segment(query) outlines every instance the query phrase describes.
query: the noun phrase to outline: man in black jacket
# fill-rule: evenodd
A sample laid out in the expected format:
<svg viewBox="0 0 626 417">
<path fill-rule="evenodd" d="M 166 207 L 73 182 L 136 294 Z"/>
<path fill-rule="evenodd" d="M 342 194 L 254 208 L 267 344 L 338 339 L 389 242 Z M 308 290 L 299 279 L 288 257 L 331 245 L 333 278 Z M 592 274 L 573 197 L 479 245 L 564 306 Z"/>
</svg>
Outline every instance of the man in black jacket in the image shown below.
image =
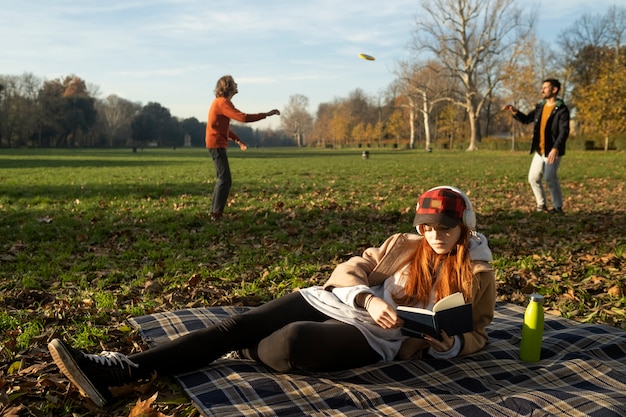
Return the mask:
<svg viewBox="0 0 626 417">
<path fill-rule="evenodd" d="M 535 109 L 527 114 L 521 112 L 510 104 L 503 106 L 503 110 L 509 111 L 515 119 L 524 124 L 535 123 L 530 153 L 534 155 L 529 171 L 528 178 L 537 203 L 537 211 L 547 211 L 544 189 L 542 185 L 542 176 L 545 180 L 550 192 L 553 208 L 550 212 L 555 213 L 562 213 L 563 200 L 562 193 L 557 173 L 561 158 L 565 153 L 566 141 L 569 135 L 570 114 L 569 110 L 562 100 L 557 97 L 561 84 L 557 79 L 547 79 L 543 81 L 541 90 L 542 100 Z"/>
</svg>

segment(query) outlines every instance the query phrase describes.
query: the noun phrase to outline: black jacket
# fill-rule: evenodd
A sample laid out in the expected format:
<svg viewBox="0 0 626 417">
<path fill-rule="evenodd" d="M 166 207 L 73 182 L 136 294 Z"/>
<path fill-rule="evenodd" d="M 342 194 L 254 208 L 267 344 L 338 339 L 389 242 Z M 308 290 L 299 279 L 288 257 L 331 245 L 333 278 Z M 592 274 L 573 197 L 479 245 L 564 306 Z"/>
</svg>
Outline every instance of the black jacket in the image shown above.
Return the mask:
<svg viewBox="0 0 626 417">
<path fill-rule="evenodd" d="M 570 116 L 569 110 L 562 100 L 558 99 L 556 104 L 550 116 L 546 125 L 545 136 L 545 156 L 549 153 L 551 149 L 557 148 L 559 152 L 559 157 L 565 154 L 566 141 L 569 135 Z M 527 114 L 518 111 L 514 118 L 524 124 L 535 123 L 531 148 L 530 153 L 539 151 L 541 117 L 543 108 L 545 101 L 541 101 L 533 111 Z"/>
</svg>

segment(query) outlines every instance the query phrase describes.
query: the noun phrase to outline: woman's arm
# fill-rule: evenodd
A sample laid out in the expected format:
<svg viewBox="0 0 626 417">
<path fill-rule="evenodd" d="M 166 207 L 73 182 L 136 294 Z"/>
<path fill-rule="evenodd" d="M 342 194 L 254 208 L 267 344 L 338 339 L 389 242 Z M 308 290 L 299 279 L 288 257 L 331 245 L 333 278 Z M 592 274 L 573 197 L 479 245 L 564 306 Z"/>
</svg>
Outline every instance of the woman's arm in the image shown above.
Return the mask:
<svg viewBox="0 0 626 417">
<path fill-rule="evenodd" d="M 335 287 L 342 287 L 362 285 L 370 286 L 379 285 L 391 274 L 396 271 L 384 271 L 372 280 L 372 273 L 377 267 L 388 252 L 393 247 L 395 243 L 401 236 L 401 234 L 395 234 L 387 239 L 380 247 L 371 247 L 365 250 L 361 256 L 355 256 L 337 266 L 324 286 L 325 289 L 331 289 Z"/>
</svg>

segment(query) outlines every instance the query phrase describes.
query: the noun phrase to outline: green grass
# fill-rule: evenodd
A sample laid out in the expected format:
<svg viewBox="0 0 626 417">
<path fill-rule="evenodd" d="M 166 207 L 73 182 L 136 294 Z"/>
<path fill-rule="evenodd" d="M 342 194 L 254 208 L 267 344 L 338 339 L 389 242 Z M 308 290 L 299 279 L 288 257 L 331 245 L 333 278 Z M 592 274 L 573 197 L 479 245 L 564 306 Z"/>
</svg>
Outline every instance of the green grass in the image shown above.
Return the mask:
<svg viewBox="0 0 626 417">
<path fill-rule="evenodd" d="M 225 220 L 214 223 L 208 218 L 215 171 L 205 149 L 146 149 L 133 154 L 130 150 L 0 150 L 0 296 L 5 307 L 0 316 L 0 329 L 4 343 L 0 355 L 0 371 L 8 369 L 15 357 L 27 357 L 43 347 L 50 334 L 62 335 L 84 348 L 128 346 L 124 321 L 127 317 L 189 306 L 238 304 L 255 305 L 299 288 L 322 283 L 337 264 L 397 232 L 411 232 L 414 207 L 419 194 L 434 186 L 448 184 L 466 190 L 478 211 L 478 228 L 489 237 L 497 272 L 499 300 L 525 304 L 529 291 L 544 293 L 548 312 L 583 321 L 591 321 L 626 328 L 624 274 L 626 223 L 624 193 L 626 156 L 622 153 L 572 151 L 564 157 L 559 173 L 564 191 L 566 215 L 557 217 L 533 212 L 535 204 L 526 178 L 531 156 L 524 152 L 494 151 L 442 151 L 370 150 L 370 159 L 362 160 L 360 150 L 263 149 L 229 150 L 234 183 Z"/>
<path fill-rule="evenodd" d="M 343 259 L 397 231 L 410 231 L 412 211 L 417 196 L 424 190 L 438 184 L 451 184 L 467 190 L 479 212 L 479 226 L 496 232 L 492 242 L 506 246 L 513 222 L 528 222 L 528 211 L 534 204 L 525 180 L 529 158 L 525 153 L 497 152 L 467 152 L 372 151 L 370 160 L 362 160 L 358 151 L 322 151 L 286 149 L 254 149 L 247 152 L 229 152 L 235 181 L 228 211 L 232 218 L 218 225 L 207 220 L 214 172 L 209 157 L 203 149 L 147 150 L 141 152 L 84 150 L 3 150 L 0 188 L 5 260 L 1 268 L 1 289 L 22 288 L 47 291 L 54 282 L 79 285 L 90 283 L 100 290 L 134 280 L 138 283 L 154 274 L 164 278 L 166 286 L 181 285 L 188 274 L 210 275 L 227 280 L 239 277 L 250 284 L 256 282 L 262 272 L 281 262 L 291 262 L 293 276 L 301 275 L 300 265 L 311 268 Z M 598 191 L 624 182 L 623 153 L 582 153 L 570 152 L 563 161 L 561 171 L 569 213 L 615 209 Z M 544 220 L 541 235 L 568 241 L 572 229 Z M 517 259 L 521 269 L 532 267 L 531 253 L 542 252 L 539 244 L 528 254 Z M 238 290 L 267 299 L 260 287 L 247 285 Z M 623 252 L 623 242 L 609 245 Z M 574 230 L 583 233 L 584 224 L 578 224 Z"/>
</svg>

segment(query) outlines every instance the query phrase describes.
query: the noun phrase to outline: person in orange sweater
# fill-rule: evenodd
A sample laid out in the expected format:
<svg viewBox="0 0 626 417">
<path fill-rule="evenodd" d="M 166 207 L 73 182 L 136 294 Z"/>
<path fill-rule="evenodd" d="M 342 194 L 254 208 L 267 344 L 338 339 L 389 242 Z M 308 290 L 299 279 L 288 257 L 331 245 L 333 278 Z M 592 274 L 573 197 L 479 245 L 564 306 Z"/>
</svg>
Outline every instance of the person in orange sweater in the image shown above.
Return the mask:
<svg viewBox="0 0 626 417">
<path fill-rule="evenodd" d="M 234 95 L 238 93 L 237 84 L 231 75 L 225 75 L 218 80 L 215 90 L 215 98 L 209 110 L 205 139 L 206 147 L 210 153 L 215 167 L 217 178 L 212 198 L 211 213 L 211 218 L 216 220 L 222 217 L 232 183 L 232 179 L 227 155 L 228 139 L 232 140 L 237 143 L 242 150 L 246 150 L 247 146 L 230 128 L 230 119 L 245 123 L 258 121 L 273 115 L 281 115 L 277 108 L 266 113 L 246 114 L 235 108 L 231 100 Z"/>
</svg>

